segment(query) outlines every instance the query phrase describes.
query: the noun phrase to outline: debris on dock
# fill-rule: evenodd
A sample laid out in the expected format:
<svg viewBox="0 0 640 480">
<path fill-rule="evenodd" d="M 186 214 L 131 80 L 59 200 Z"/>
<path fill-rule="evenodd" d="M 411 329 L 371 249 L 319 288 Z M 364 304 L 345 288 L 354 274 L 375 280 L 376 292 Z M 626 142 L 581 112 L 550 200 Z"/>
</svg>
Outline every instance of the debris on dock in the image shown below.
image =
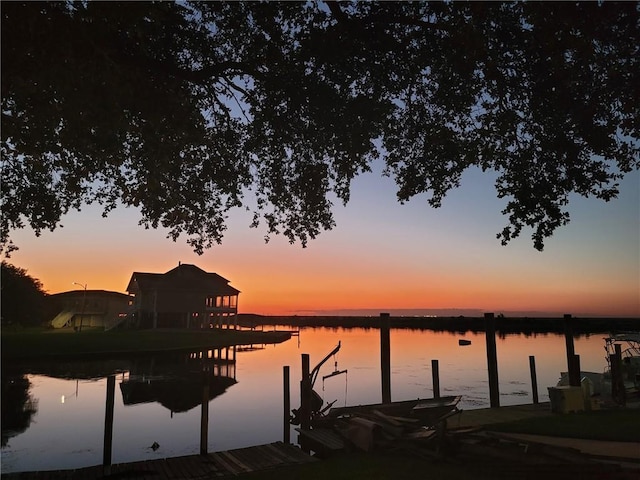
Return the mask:
<svg viewBox="0 0 640 480">
<path fill-rule="evenodd" d="M 299 443 L 304 450 L 312 451 L 320 457 L 327 457 L 339 452 L 348 451 L 361 451 L 368 452 L 381 449 L 396 448 L 404 444 L 431 442 L 443 437 L 438 433 L 445 430 L 447 419 L 462 412 L 456 407 L 461 397 L 454 396 L 437 399 L 416 400 L 356 406 L 331 408 L 325 416 L 315 416 L 310 429 L 300 428 L 296 429 L 299 433 Z"/>
</svg>

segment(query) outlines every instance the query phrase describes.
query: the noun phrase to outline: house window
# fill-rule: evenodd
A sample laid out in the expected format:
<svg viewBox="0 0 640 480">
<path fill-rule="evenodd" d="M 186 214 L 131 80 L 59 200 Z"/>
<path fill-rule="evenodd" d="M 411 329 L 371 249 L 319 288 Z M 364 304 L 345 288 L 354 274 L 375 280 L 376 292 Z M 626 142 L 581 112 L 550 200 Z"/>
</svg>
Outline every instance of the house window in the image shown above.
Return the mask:
<svg viewBox="0 0 640 480">
<path fill-rule="evenodd" d="M 237 305 L 237 296 L 232 296 L 227 295 L 227 296 L 206 297 L 206 306 L 212 308 L 214 307 L 219 308 L 235 308 Z"/>
</svg>

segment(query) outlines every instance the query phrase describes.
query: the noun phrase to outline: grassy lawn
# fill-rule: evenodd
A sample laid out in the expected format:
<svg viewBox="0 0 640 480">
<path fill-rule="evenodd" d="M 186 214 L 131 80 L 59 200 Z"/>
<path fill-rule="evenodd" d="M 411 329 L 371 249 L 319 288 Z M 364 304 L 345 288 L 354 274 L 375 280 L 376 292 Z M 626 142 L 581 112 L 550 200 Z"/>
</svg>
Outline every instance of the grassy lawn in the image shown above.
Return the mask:
<svg viewBox="0 0 640 480">
<path fill-rule="evenodd" d="M 522 433 L 573 438 L 634 442 L 640 442 L 640 409 L 632 409 L 606 410 L 524 419 L 506 423 L 492 425 L 486 428 L 497 432 Z"/>
<path fill-rule="evenodd" d="M 279 343 L 290 338 L 290 334 L 283 332 L 271 332 L 228 330 L 224 329 L 206 330 L 114 330 L 106 332 L 99 329 L 88 328 L 77 334 L 71 330 L 29 329 L 11 331 L 6 329 L 1 330 L 2 359 L 21 359 L 45 357 L 69 357 L 101 354 L 102 355 L 125 353 L 144 353 L 168 351 L 194 350 L 227 346 L 269 343 Z"/>
</svg>

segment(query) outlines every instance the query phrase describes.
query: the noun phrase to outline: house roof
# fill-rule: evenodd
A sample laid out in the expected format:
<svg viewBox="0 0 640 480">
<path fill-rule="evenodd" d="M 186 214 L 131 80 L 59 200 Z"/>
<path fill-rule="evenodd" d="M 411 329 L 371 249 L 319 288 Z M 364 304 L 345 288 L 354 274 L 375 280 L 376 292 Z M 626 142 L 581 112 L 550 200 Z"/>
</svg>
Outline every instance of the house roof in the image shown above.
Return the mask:
<svg viewBox="0 0 640 480">
<path fill-rule="evenodd" d="M 204 291 L 224 295 L 238 295 L 240 291 L 229 285 L 229 280 L 215 273 L 209 273 L 192 264 L 179 264 L 177 267 L 163 274 L 154 273 L 134 272 L 127 287 L 128 292 L 156 290 L 173 290 Z"/>
<path fill-rule="evenodd" d="M 127 294 L 113 291 L 101 290 L 92 290 L 90 289 L 86 290 L 78 289 L 69 291 L 52 294 L 49 294 L 48 297 L 54 299 L 62 299 L 70 297 L 80 297 L 85 296 L 93 298 L 99 297 L 106 298 L 110 297 L 114 298 L 118 298 L 126 301 L 129 297 Z"/>
</svg>

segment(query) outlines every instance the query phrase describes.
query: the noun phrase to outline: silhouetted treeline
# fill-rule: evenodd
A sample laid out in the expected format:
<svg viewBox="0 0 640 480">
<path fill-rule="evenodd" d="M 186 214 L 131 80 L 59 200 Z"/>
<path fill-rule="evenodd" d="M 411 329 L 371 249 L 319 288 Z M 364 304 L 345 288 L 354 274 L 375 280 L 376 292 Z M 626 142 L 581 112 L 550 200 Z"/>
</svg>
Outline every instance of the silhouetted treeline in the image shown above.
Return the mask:
<svg viewBox="0 0 640 480">
<path fill-rule="evenodd" d="M 380 324 L 380 317 L 332 316 L 264 316 L 252 314 L 239 314 L 239 324 L 246 327 L 255 327 L 263 325 L 281 325 L 295 327 L 368 328 L 378 328 Z M 390 328 L 399 328 L 456 332 L 483 332 L 485 328 L 485 322 L 483 317 L 412 317 L 390 316 Z M 495 317 L 496 331 L 501 334 L 512 333 L 532 334 L 537 333 L 565 333 L 564 318 Z M 625 331 L 640 331 L 640 318 L 579 318 L 575 317 L 571 319 L 574 334 L 607 333 Z"/>
</svg>

